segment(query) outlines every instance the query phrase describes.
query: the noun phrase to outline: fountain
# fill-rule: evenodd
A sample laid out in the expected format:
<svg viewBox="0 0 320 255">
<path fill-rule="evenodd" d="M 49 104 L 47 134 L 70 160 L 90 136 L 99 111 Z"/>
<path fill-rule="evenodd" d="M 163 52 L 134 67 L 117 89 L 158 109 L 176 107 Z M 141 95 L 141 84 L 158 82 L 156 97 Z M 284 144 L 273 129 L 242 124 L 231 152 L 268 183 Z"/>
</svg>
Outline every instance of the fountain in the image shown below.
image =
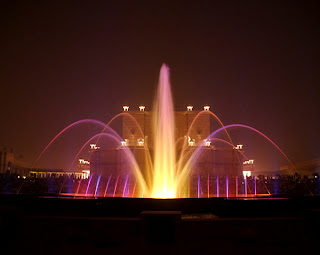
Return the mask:
<svg viewBox="0 0 320 255">
<path fill-rule="evenodd" d="M 169 69 L 164 63 L 161 68 L 160 73 L 157 94 L 154 102 L 152 114 L 153 140 L 153 149 L 151 154 L 147 142 L 144 142 L 145 135 L 141 127 L 135 118 L 128 113 L 129 106 L 124 107 L 124 112 L 117 115 L 110 120 L 107 124 L 94 120 L 81 120 L 70 125 L 64 129 L 55 137 L 50 142 L 40 154 L 33 166 L 34 167 L 47 149 L 59 136 L 67 130 L 79 124 L 88 123 L 92 123 L 102 127 L 102 131 L 86 141 L 75 157 L 70 167 L 70 170 L 83 150 L 90 142 L 95 141 L 95 145 L 99 143 L 100 139 L 109 139 L 120 145 L 125 157 L 126 171 L 122 173 L 110 174 L 105 178 L 101 177 L 106 173 L 100 172 L 94 173 L 92 172 L 88 180 L 80 180 L 76 186 L 75 197 L 81 194 L 80 190 L 84 190 L 83 195 L 95 197 L 115 196 L 130 197 L 169 198 L 190 197 L 192 177 L 193 173 L 195 177 L 196 189 L 196 197 L 209 197 L 213 196 L 218 197 L 223 196 L 227 197 L 240 195 L 247 196 L 249 192 L 248 181 L 246 177 L 242 178 L 243 182 L 239 183 L 238 176 L 220 176 L 217 174 L 210 179 L 210 173 L 204 174 L 194 173 L 195 164 L 204 153 L 207 145 L 211 146 L 211 142 L 221 142 L 231 146 L 234 150 L 237 149 L 228 133 L 228 129 L 233 128 L 245 128 L 255 132 L 262 136 L 277 148 L 290 163 L 294 167 L 286 155 L 274 142 L 261 132 L 251 127 L 240 124 L 235 124 L 224 126 L 220 119 L 206 106 L 204 110 L 199 112 L 194 118 L 184 137 L 179 138 L 175 137 L 175 122 L 173 102 L 171 93 Z M 138 143 L 143 147 L 145 154 L 145 170 L 143 171 L 137 162 L 133 151 L 126 145 L 126 141 L 111 128 L 110 124 L 116 119 L 124 116 L 134 123 L 143 139 Z M 194 142 L 190 140 L 190 134 L 196 121 L 203 115 L 213 116 L 220 123 L 221 127 L 213 132 L 192 150 L 186 150 Z M 253 196 L 257 196 L 257 181 L 255 176 L 253 180 L 254 187 L 251 193 Z M 229 141 L 215 137 L 218 133 L 225 132 Z M 176 145 L 180 138 L 183 142 L 182 147 L 178 154 Z M 237 150 L 236 156 L 241 164 L 240 160 L 240 156 L 246 157 L 241 150 Z M 210 183 L 215 182 L 215 187 L 211 185 L 212 187 L 210 191 Z M 192 110 L 191 105 L 187 110 Z M 225 188 L 221 193 L 221 187 Z M 207 181 L 202 181 L 203 177 Z M 90 183 L 95 181 L 95 185 Z M 121 185 L 122 190 L 118 190 Z M 144 107 L 139 110 L 144 110 Z M 244 187 L 240 185 L 243 183 Z"/>
<path fill-rule="evenodd" d="M 154 138 L 155 142 L 154 157 L 154 168 L 153 172 L 154 176 L 152 188 L 151 197 L 156 198 L 175 198 L 177 190 L 177 170 L 175 165 L 176 163 L 174 128 L 175 123 L 173 111 L 173 105 L 169 77 L 169 68 L 164 64 L 161 68 L 157 96 L 154 107 L 154 117 L 153 124 L 155 137 Z"/>
</svg>

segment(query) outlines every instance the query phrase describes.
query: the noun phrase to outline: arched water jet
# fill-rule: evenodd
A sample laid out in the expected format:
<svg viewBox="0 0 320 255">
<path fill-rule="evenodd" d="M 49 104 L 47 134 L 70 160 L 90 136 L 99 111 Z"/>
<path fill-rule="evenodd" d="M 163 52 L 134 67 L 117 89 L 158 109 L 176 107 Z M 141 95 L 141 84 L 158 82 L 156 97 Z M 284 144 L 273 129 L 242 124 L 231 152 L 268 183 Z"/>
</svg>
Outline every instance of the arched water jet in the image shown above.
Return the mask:
<svg viewBox="0 0 320 255">
<path fill-rule="evenodd" d="M 211 138 L 211 140 L 213 140 L 217 141 L 222 142 L 233 147 L 235 147 L 235 145 L 229 142 L 219 138 Z M 239 151 L 241 155 L 243 155 L 248 161 L 248 157 L 245 155 L 246 154 L 241 151 Z"/>
<path fill-rule="evenodd" d="M 180 159 L 183 158 L 185 149 L 187 145 L 187 139 L 190 135 L 190 133 L 195 123 L 199 117 L 203 114 L 209 114 L 213 116 L 220 124 L 224 129 L 224 126 L 222 122 L 218 116 L 211 111 L 209 110 L 203 110 L 196 115 L 191 123 L 186 135 L 185 138 L 182 148 L 179 158 L 178 168 L 177 169 L 178 173 L 182 172 L 181 171 L 181 166 Z M 229 134 L 225 128 L 225 131 L 231 143 L 233 143 L 231 138 Z"/>
<path fill-rule="evenodd" d="M 185 163 L 183 168 L 181 168 L 182 164 L 182 160 L 184 160 L 185 156 L 184 157 L 187 139 L 190 135 L 191 129 L 192 131 L 193 126 L 199 117 L 203 114 L 209 114 L 213 116 L 219 122 L 222 127 L 221 127 L 226 133 L 229 139 L 231 144 L 233 144 L 232 140 L 227 130 L 222 122 L 218 116 L 211 111 L 209 110 L 203 110 L 196 115 L 191 124 L 187 132 L 182 148 L 178 162 L 177 173 L 177 186 L 182 187 L 183 187 L 184 193 L 186 197 L 187 188 L 181 183 L 185 183 L 185 180 L 183 181 L 180 180 L 184 178 L 181 178 L 182 172 L 191 171 L 190 164 L 192 162 L 189 162 Z M 204 142 L 201 142 L 201 144 L 198 148 L 198 149 L 202 147 L 203 147 Z M 238 155 L 237 153 L 236 156 L 237 157 L 240 164 L 242 164 Z M 179 190 L 179 194 L 182 194 L 181 190 L 180 192 Z M 187 176 L 183 177 L 187 179 Z"/>
<path fill-rule="evenodd" d="M 265 138 L 278 149 L 291 165 L 295 169 L 294 165 L 293 164 L 282 150 L 269 138 L 264 134 L 258 130 L 252 127 L 246 125 L 240 124 L 232 124 L 220 128 L 211 133 L 206 139 L 207 140 L 213 138 L 213 136 L 226 129 L 234 127 L 241 127 L 246 128 L 255 132 L 259 134 Z M 196 149 L 187 162 L 179 175 L 178 179 L 178 183 L 185 183 L 187 178 L 190 173 L 190 169 L 192 169 L 193 164 L 196 162 L 200 155 L 200 153 L 201 147 L 205 144 L 202 141 L 201 146 L 200 146 Z"/>
<path fill-rule="evenodd" d="M 128 159 L 132 166 L 134 171 L 133 172 L 138 181 L 140 186 L 143 190 L 147 191 L 148 189 L 140 170 L 138 165 L 130 149 L 125 146 L 124 145 L 123 150 L 125 151 L 125 155 L 129 158 Z M 75 161 L 80 154 L 81 152 L 90 142 L 91 141 L 98 137 L 103 136 L 105 136 L 111 138 L 120 143 L 121 140 L 118 139 L 114 136 L 110 134 L 104 133 L 100 133 L 93 136 L 84 143 L 80 150 L 79 150 L 72 163 L 71 166 L 75 163 Z"/>
<path fill-rule="evenodd" d="M 146 166 L 147 172 L 147 180 L 145 180 L 148 185 L 149 188 L 149 190 L 152 184 L 152 177 L 153 171 L 152 173 L 153 165 L 149 149 L 146 143 L 143 144 L 145 150 L 146 162 L 147 168 Z M 110 120 L 108 122 L 104 127 L 100 134 L 102 135 L 105 131 L 110 126 L 113 121 L 122 116 L 126 116 L 128 117 L 134 122 L 140 133 L 143 138 L 145 137 L 144 133 L 141 128 L 141 127 L 135 118 L 130 114 L 126 112 L 123 112 L 116 115 Z M 96 144 L 98 144 L 101 136 L 99 136 L 96 142 Z M 89 160 L 90 161 L 92 153 L 90 151 Z M 121 138 L 120 138 L 121 140 L 123 139 Z"/>
<path fill-rule="evenodd" d="M 72 168 L 76 160 L 84 148 L 93 140 L 98 137 L 98 138 L 102 136 L 105 136 L 111 138 L 120 144 L 121 139 L 119 139 L 116 137 L 110 134 L 106 133 L 102 133 L 97 134 L 88 139 L 83 145 L 78 152 L 74 158 L 69 168 L 69 169 L 73 169 Z"/>
<path fill-rule="evenodd" d="M 264 137 L 266 139 L 274 146 L 278 149 L 278 150 L 286 159 L 294 169 L 296 169 L 293 164 L 284 152 L 280 148 L 277 144 L 270 139 L 270 138 L 260 131 L 252 127 L 246 125 L 240 124 L 230 124 L 232 125 L 228 125 L 223 128 L 220 128 L 216 130 L 209 135 L 207 139 L 211 139 L 212 137 L 226 128 L 226 129 L 236 127 L 240 127 L 248 129 L 253 131 Z"/>
<path fill-rule="evenodd" d="M 32 169 L 33 169 L 40 159 L 45 152 L 48 148 L 58 137 L 71 128 L 77 125 L 85 123 L 91 123 L 99 125 L 105 127 L 105 123 L 102 122 L 97 120 L 91 119 L 84 119 L 75 122 L 69 125 L 60 131 L 46 146 L 41 152 L 33 164 L 31 168 Z M 109 128 L 114 134 L 118 135 L 113 129 Z"/>
<path fill-rule="evenodd" d="M 175 142 L 175 147 L 177 150 L 177 147 L 180 141 L 183 141 L 187 138 L 185 137 L 182 137 L 178 138 Z"/>
</svg>

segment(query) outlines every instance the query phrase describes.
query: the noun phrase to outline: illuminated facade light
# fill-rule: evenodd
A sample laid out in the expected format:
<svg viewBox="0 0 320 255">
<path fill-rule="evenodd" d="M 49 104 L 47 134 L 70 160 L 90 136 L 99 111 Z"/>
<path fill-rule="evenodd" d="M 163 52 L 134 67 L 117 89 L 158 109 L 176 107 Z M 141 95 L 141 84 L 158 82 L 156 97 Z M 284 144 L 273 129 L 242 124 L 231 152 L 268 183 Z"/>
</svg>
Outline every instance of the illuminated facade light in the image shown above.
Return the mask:
<svg viewBox="0 0 320 255">
<path fill-rule="evenodd" d="M 251 164 L 251 165 L 254 164 L 254 160 L 248 160 L 243 162 L 244 165 Z"/>
<path fill-rule="evenodd" d="M 95 150 L 100 149 L 100 147 L 99 147 L 95 144 L 90 144 L 90 149 Z"/>
<path fill-rule="evenodd" d="M 141 105 L 140 107 L 139 105 L 139 110 L 141 111 L 145 111 L 145 106 Z"/>
<path fill-rule="evenodd" d="M 125 141 L 121 141 L 121 145 L 123 146 L 127 146 L 127 141 L 123 140 Z"/>
<path fill-rule="evenodd" d="M 193 106 L 189 105 L 188 107 L 187 105 L 187 111 L 192 111 L 193 110 Z"/>
<path fill-rule="evenodd" d="M 129 106 L 125 106 L 127 105 L 123 106 L 123 111 L 128 111 L 129 110 Z"/>
<path fill-rule="evenodd" d="M 204 106 L 204 110 L 207 111 L 211 110 L 210 109 L 210 106 L 206 106 L 208 105 Z"/>
<path fill-rule="evenodd" d="M 88 161 L 83 159 L 79 159 L 79 164 L 82 165 L 88 165 L 91 163 Z"/>
<path fill-rule="evenodd" d="M 195 142 L 193 138 L 192 140 L 189 136 L 188 139 L 188 146 L 194 146 Z"/>
<path fill-rule="evenodd" d="M 88 179 L 90 175 L 90 170 L 83 170 L 81 175 L 81 179 Z"/>
<path fill-rule="evenodd" d="M 243 145 L 239 144 L 235 147 L 233 147 L 233 149 L 240 150 L 244 149 L 243 148 Z"/>
<path fill-rule="evenodd" d="M 246 180 L 246 178 L 251 176 L 251 171 L 243 171 L 244 180 L 245 178 Z"/>
<path fill-rule="evenodd" d="M 205 140 L 205 146 L 209 147 L 210 145 L 211 147 L 211 141 L 207 140 Z"/>
<path fill-rule="evenodd" d="M 142 138 L 138 139 L 137 140 L 138 146 L 143 146 L 144 144 L 144 139 L 140 139 Z"/>
</svg>

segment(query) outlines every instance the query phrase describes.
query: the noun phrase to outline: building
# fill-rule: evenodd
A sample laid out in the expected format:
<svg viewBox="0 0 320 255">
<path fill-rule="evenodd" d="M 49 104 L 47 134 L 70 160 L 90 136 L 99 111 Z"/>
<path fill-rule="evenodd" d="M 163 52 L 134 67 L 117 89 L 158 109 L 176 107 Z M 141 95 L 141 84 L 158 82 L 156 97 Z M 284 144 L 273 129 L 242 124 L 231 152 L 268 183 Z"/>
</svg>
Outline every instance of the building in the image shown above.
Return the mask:
<svg viewBox="0 0 320 255">
<path fill-rule="evenodd" d="M 30 169 L 27 176 L 31 178 L 53 178 L 68 177 L 72 177 L 76 179 L 87 179 L 88 177 L 88 173 L 76 171 L 65 171 L 62 169 L 51 169 L 41 168 L 38 168 L 34 169 Z"/>
<path fill-rule="evenodd" d="M 202 153 L 194 167 L 193 174 L 207 175 L 234 176 L 242 175 L 243 167 L 243 163 L 242 146 L 234 148 L 232 146 L 226 147 L 212 141 L 205 141 L 212 131 L 210 124 L 210 114 L 202 114 L 194 121 L 195 118 L 200 111 L 195 111 L 192 106 L 188 106 L 186 111 L 174 111 L 175 123 L 176 151 L 178 156 L 180 155 L 186 136 L 192 124 L 193 126 L 189 133 L 187 146 L 184 154 L 189 155 L 201 145 L 204 145 Z M 123 115 L 122 132 L 123 142 L 113 148 L 104 149 L 100 148 L 93 151 L 90 161 L 90 169 L 92 174 L 101 175 L 106 177 L 111 176 L 118 176 L 130 174 L 130 165 L 125 152 L 125 148 L 129 148 L 132 152 L 140 168 L 143 175 L 146 175 L 146 164 L 148 164 L 146 156 L 146 149 L 150 152 L 151 157 L 153 157 L 154 137 L 152 125 L 152 111 L 146 111 L 144 106 L 140 106 L 138 110 L 130 111 L 128 106 L 123 107 L 124 112 L 128 112 L 130 115 Z M 209 106 L 205 106 L 204 109 L 209 111 Z"/>
<path fill-rule="evenodd" d="M 0 151 L 0 174 L 6 174 L 4 173 L 11 174 L 18 174 L 23 176 L 27 176 L 28 172 L 28 168 L 27 168 L 23 159 L 22 155 L 14 152 L 13 149 L 8 149 L 7 147 L 3 147 Z"/>
</svg>

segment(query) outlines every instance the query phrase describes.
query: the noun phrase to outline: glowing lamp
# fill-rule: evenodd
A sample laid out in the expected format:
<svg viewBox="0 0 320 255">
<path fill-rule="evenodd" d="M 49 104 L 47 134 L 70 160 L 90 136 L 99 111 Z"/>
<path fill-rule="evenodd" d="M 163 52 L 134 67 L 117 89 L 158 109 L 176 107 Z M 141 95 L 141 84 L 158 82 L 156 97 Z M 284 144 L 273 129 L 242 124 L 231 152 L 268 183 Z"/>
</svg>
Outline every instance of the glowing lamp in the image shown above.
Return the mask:
<svg viewBox="0 0 320 255">
<path fill-rule="evenodd" d="M 145 106 L 141 105 L 140 107 L 139 105 L 139 110 L 141 111 L 145 111 Z"/>
<path fill-rule="evenodd" d="M 211 142 L 209 140 L 205 140 L 205 146 L 209 147 L 210 145 L 211 147 Z"/>
<path fill-rule="evenodd" d="M 190 140 L 188 143 L 189 146 L 194 146 L 194 142 L 195 144 L 194 140 Z"/>
<path fill-rule="evenodd" d="M 188 135 L 188 146 L 194 146 L 194 139 L 191 139 Z"/>
<path fill-rule="evenodd" d="M 193 110 L 193 106 L 189 105 L 188 107 L 187 105 L 187 111 L 192 111 Z"/>
<path fill-rule="evenodd" d="M 129 110 L 129 106 L 125 106 L 127 105 L 123 106 L 123 111 L 128 111 Z"/>
<path fill-rule="evenodd" d="M 90 144 L 90 149 L 95 150 L 100 149 L 100 147 L 99 147 L 95 144 Z"/>
<path fill-rule="evenodd" d="M 88 165 L 91 163 L 88 161 L 83 159 L 79 159 L 79 164 L 82 165 Z"/>
<path fill-rule="evenodd" d="M 240 144 L 235 147 L 233 147 L 233 149 L 240 150 L 242 150 L 243 146 L 243 145 Z"/>
<path fill-rule="evenodd" d="M 210 106 L 204 106 L 204 110 L 207 111 L 211 110 L 210 109 Z"/>
<path fill-rule="evenodd" d="M 245 165 L 250 164 L 254 164 L 254 160 L 246 160 L 248 161 L 244 161 L 243 164 Z"/>
<path fill-rule="evenodd" d="M 139 146 L 143 146 L 144 144 L 144 139 L 137 139 L 137 142 Z"/>
<path fill-rule="evenodd" d="M 127 146 L 127 142 L 125 141 L 121 141 L 121 145 L 123 146 Z"/>
</svg>

